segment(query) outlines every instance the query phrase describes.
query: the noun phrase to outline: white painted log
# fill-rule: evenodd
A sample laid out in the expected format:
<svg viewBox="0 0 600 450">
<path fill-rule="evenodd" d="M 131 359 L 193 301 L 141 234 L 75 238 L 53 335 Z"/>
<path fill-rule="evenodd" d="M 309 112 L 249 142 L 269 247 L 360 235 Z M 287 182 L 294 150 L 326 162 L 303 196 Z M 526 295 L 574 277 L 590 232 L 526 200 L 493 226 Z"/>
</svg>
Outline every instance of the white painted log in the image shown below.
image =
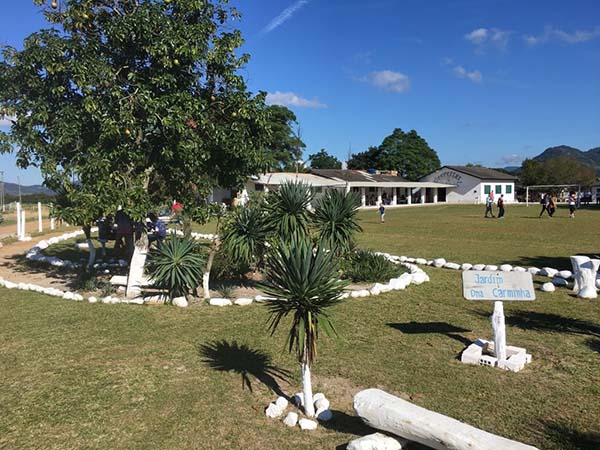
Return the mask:
<svg viewBox="0 0 600 450">
<path fill-rule="evenodd" d="M 308 363 L 303 363 L 301 368 L 302 372 L 303 394 L 303 403 L 305 411 L 306 416 L 310 418 L 315 417 L 315 411 L 313 402 L 313 398 L 310 367 Z"/>
<path fill-rule="evenodd" d="M 585 256 L 571 256 L 571 261 L 573 268 L 573 274 L 574 282 L 573 291 L 581 298 L 596 298 L 597 294 L 596 281 L 598 269 L 600 265 L 600 260 L 596 259 L 591 259 Z"/>
<path fill-rule="evenodd" d="M 145 245 L 135 245 L 133 255 L 131 259 L 129 273 L 127 281 L 127 298 L 132 299 L 141 296 L 141 288 L 145 280 L 144 273 L 144 267 L 148 250 L 147 244 Z"/>
<path fill-rule="evenodd" d="M 50 220 L 50 229 L 53 230 L 55 229 L 55 218 L 52 217 Z"/>
<path fill-rule="evenodd" d="M 506 358 L 506 341 L 505 318 L 503 311 L 503 305 L 502 301 L 496 301 L 494 304 L 494 309 L 491 320 L 494 336 L 495 357 L 500 361 L 504 361 Z"/>
<path fill-rule="evenodd" d="M 87 239 L 86 241 L 88 246 L 89 252 L 88 267 L 92 267 L 95 261 L 96 256 L 96 252 L 93 241 L 92 239 Z"/>
<path fill-rule="evenodd" d="M 19 238 L 21 240 L 25 240 L 26 234 L 26 214 L 25 210 L 21 209 L 21 234 Z"/>
<path fill-rule="evenodd" d="M 367 425 L 425 445 L 437 450 L 490 450 L 494 449 L 511 450 L 537 450 L 536 448 L 489 433 L 438 413 L 433 412 L 391 395 L 379 389 L 367 389 L 356 394 L 354 398 L 354 408 L 356 412 Z"/>
</svg>

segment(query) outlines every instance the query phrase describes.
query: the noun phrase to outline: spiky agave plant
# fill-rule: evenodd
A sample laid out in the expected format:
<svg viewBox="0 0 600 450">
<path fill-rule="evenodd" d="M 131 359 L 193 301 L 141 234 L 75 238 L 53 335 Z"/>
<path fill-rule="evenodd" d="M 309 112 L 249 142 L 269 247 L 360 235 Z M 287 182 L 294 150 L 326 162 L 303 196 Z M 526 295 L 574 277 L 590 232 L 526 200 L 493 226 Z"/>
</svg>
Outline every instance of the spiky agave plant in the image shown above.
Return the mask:
<svg viewBox="0 0 600 450">
<path fill-rule="evenodd" d="M 272 335 L 285 317 L 291 316 L 292 320 L 287 339 L 288 351 L 295 352 L 298 360 L 301 364 L 305 413 L 309 418 L 315 415 L 312 395 L 311 374 L 310 369 L 317 356 L 317 344 L 320 328 L 331 337 L 337 335 L 327 310 L 341 301 L 340 296 L 347 283 L 338 278 L 337 265 L 332 252 L 327 252 L 321 247 L 314 247 L 308 236 L 295 236 L 287 242 L 283 242 L 268 256 L 263 280 L 260 286 L 267 295 L 274 298 L 266 302 L 270 313 L 268 328 Z"/>
<path fill-rule="evenodd" d="M 238 207 L 233 211 L 224 224 L 221 235 L 222 249 L 228 255 L 243 266 L 253 267 L 256 268 L 262 262 L 269 230 L 268 226 L 265 219 L 265 211 L 259 206 L 251 206 L 247 207 Z"/>
<path fill-rule="evenodd" d="M 339 254 L 346 253 L 352 248 L 354 243 L 353 238 L 354 233 L 362 231 L 362 229 L 358 223 L 357 217 L 360 200 L 355 193 L 335 189 L 327 192 L 321 200 L 317 203 L 313 216 L 313 221 L 316 228 L 319 240 L 322 245 Z"/>
<path fill-rule="evenodd" d="M 198 287 L 202 278 L 204 259 L 200 253 L 196 242 L 192 239 L 173 236 L 149 251 L 146 270 L 156 286 L 167 290 L 170 303 L 175 297 L 186 296 Z"/>
<path fill-rule="evenodd" d="M 294 181 L 282 184 L 277 191 L 270 193 L 266 200 L 267 220 L 268 224 L 279 240 L 290 240 L 293 236 L 308 235 L 311 221 L 311 214 L 308 208 L 313 198 L 313 195 L 308 185 L 301 182 Z"/>
</svg>

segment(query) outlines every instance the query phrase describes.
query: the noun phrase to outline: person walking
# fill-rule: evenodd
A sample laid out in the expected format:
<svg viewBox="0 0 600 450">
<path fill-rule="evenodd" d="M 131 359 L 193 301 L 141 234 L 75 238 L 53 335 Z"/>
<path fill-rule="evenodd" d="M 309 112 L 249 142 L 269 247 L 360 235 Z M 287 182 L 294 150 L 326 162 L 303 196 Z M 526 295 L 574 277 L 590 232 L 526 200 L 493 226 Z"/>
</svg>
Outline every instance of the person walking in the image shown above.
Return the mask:
<svg viewBox="0 0 600 450">
<path fill-rule="evenodd" d="M 499 198 L 497 202 L 498 210 L 498 218 L 503 220 L 505 212 L 504 201 L 504 196 L 502 193 Z"/>
<path fill-rule="evenodd" d="M 552 217 L 556 211 L 557 200 L 556 197 L 552 196 L 551 195 L 549 199 L 548 208 L 547 206 L 549 216 Z"/>
<path fill-rule="evenodd" d="M 494 204 L 493 194 L 490 192 L 486 198 L 486 205 L 485 216 L 483 217 L 488 218 L 488 214 L 490 214 L 493 219 L 495 217 L 493 213 L 493 202 Z"/>
<path fill-rule="evenodd" d="M 549 195 L 545 193 L 540 201 L 541 206 L 542 204 L 542 208 L 539 215 L 539 218 L 541 218 L 545 211 L 551 217 L 550 213 L 548 209 L 549 203 Z"/>
<path fill-rule="evenodd" d="M 577 204 L 577 198 L 575 192 L 570 192 L 570 194 L 568 198 L 568 203 L 570 215 L 570 219 L 576 217 L 574 216 Z"/>
<path fill-rule="evenodd" d="M 385 208 L 383 204 L 384 203 L 380 203 L 379 211 L 380 217 L 380 223 L 385 223 Z"/>
</svg>

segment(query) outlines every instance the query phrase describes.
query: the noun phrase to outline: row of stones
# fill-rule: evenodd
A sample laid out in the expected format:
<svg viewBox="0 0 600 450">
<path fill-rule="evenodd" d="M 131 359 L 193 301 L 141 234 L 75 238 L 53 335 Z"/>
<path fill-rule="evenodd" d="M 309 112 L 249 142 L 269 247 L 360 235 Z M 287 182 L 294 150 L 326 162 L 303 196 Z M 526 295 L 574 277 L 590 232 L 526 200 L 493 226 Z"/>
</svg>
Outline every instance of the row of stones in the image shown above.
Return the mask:
<svg viewBox="0 0 600 450">
<path fill-rule="evenodd" d="M 313 397 L 315 416 L 320 422 L 326 422 L 332 419 L 333 414 L 330 408 L 330 403 L 323 393 L 316 393 Z M 291 410 L 284 418 L 283 423 L 289 427 L 294 427 L 297 425 L 303 430 L 313 430 L 317 428 L 319 422 L 306 418 L 300 418 L 299 413 Z M 270 418 L 279 418 L 284 414 L 289 404 L 288 400 L 284 397 L 278 397 L 278 399 L 270 404 L 265 410 L 265 415 Z M 297 393 L 292 398 L 292 403 L 299 409 L 303 407 L 303 401 L 304 397 L 303 393 Z"/>
</svg>

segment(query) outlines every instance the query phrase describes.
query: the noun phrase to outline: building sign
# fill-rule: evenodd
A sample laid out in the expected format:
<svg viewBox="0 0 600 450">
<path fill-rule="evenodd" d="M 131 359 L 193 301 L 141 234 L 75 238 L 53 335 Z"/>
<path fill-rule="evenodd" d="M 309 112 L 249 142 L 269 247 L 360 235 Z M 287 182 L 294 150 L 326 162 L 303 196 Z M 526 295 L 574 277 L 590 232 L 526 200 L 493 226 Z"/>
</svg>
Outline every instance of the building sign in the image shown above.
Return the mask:
<svg viewBox="0 0 600 450">
<path fill-rule="evenodd" d="M 520 301 L 528 301 L 536 299 L 533 284 L 532 275 L 527 272 L 501 272 L 479 271 L 464 271 L 462 274 L 463 286 L 463 295 L 465 299 L 470 300 Z"/>
<path fill-rule="evenodd" d="M 437 175 L 433 180 L 434 182 L 446 184 L 450 184 L 454 185 L 458 187 L 462 184 L 462 175 L 454 171 L 447 170 Z"/>
</svg>

